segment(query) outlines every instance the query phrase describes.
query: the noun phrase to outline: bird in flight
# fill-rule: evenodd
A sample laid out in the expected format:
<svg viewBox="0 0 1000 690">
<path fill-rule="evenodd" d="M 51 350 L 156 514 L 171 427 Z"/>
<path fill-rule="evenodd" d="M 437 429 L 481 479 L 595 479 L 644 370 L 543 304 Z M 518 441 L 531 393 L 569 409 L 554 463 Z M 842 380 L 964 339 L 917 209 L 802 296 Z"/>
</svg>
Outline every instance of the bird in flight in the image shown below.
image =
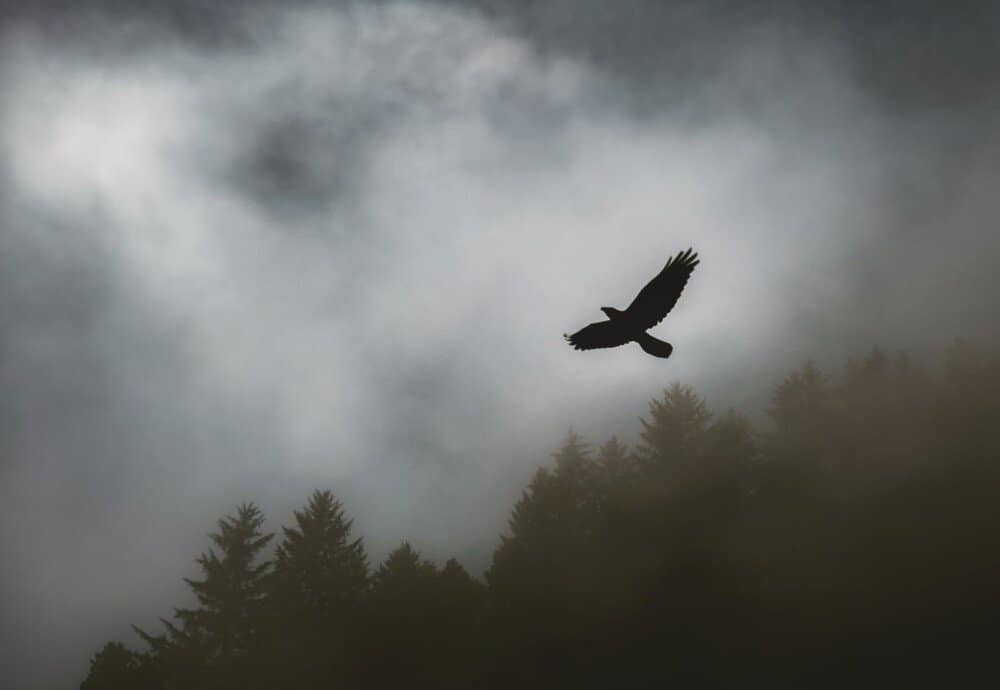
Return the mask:
<svg viewBox="0 0 1000 690">
<path fill-rule="evenodd" d="M 625 311 L 610 307 L 600 307 L 609 319 L 590 324 L 571 335 L 563 335 L 571 346 L 578 350 L 616 347 L 635 341 L 648 354 L 662 358 L 668 358 L 673 350 L 672 345 L 649 335 L 646 331 L 661 322 L 675 305 L 695 267 L 699 263 L 698 256 L 690 248 L 669 259 L 664 267 L 639 293 Z"/>
</svg>

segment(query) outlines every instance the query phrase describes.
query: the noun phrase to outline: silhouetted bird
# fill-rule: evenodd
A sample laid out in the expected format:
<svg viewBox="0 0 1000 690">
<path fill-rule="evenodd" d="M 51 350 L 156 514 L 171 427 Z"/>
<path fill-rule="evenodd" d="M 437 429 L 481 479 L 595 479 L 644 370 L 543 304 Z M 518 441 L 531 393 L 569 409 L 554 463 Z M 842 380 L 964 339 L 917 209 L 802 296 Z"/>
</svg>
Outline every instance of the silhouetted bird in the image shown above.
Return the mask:
<svg viewBox="0 0 1000 690">
<path fill-rule="evenodd" d="M 643 288 L 625 311 L 609 307 L 600 307 L 609 320 L 592 323 L 571 335 L 563 335 L 576 350 L 584 350 L 615 347 L 634 341 L 646 352 L 657 357 L 668 358 L 673 351 L 672 345 L 651 336 L 645 331 L 659 323 L 675 305 L 698 261 L 698 256 L 689 249 L 668 260 L 662 271 Z"/>
</svg>

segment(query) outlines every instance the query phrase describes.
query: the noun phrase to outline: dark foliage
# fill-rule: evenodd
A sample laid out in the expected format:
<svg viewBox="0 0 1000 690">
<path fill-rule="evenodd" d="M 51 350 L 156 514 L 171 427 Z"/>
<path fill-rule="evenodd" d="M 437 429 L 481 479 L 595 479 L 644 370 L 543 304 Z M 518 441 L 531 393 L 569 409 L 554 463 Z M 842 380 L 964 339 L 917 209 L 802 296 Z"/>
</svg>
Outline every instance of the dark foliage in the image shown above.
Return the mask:
<svg viewBox="0 0 1000 690">
<path fill-rule="evenodd" d="M 271 565 L 260 558 L 268 540 L 258 508 L 248 504 L 220 522 L 213 549 L 198 559 L 204 579 L 187 581 L 198 599 L 198 609 L 179 609 L 161 636 L 139 632 L 149 648 L 139 654 L 113 641 L 96 654 L 81 690 L 237 688 L 307 688 L 866 687 L 983 687 L 992 685 L 1000 619 L 1000 360 L 958 344 L 934 373 L 876 350 L 832 378 L 808 362 L 774 388 L 769 430 L 757 431 L 734 411 L 715 417 L 694 390 L 676 383 L 651 403 L 634 450 L 614 438 L 594 449 L 571 432 L 549 467 L 539 469 L 517 503 L 482 582 L 451 559 L 441 569 L 404 542 L 370 573 L 363 543 L 331 492 L 316 492 L 283 533 Z"/>
</svg>

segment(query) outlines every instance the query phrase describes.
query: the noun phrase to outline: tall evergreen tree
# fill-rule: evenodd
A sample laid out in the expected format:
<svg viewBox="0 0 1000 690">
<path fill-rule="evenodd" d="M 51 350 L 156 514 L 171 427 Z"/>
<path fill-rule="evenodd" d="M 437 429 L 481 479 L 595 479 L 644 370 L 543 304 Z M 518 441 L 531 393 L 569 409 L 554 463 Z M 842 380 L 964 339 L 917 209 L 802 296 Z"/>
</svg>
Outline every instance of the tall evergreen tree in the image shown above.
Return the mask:
<svg viewBox="0 0 1000 690">
<path fill-rule="evenodd" d="M 264 584 L 270 562 L 258 562 L 258 555 L 274 535 L 261 532 L 265 517 L 253 502 L 240 505 L 235 515 L 226 516 L 218 521 L 218 531 L 209 535 L 216 548 L 201 554 L 197 561 L 203 573 L 203 580 L 184 578 L 197 597 L 200 607 L 195 609 L 183 608 L 174 610 L 180 626 L 163 619 L 167 632 L 155 637 L 137 628 L 139 635 L 148 643 L 169 677 L 188 686 L 199 687 L 214 685 L 221 687 L 235 682 L 235 670 L 255 647 L 261 604 L 265 593 Z"/>
<path fill-rule="evenodd" d="M 89 674 L 80 686 L 80 690 L 122 690 L 139 687 L 140 662 L 139 657 L 119 642 L 109 642 L 91 660 Z"/>
<path fill-rule="evenodd" d="M 662 399 L 649 402 L 649 419 L 642 419 L 641 443 L 638 448 L 640 457 L 648 468 L 654 470 L 674 469 L 699 458 L 704 451 L 705 434 L 712 416 L 705 403 L 690 387 L 676 382 L 664 391 Z"/>
<path fill-rule="evenodd" d="M 827 380 L 812 360 L 805 362 L 800 369 L 794 372 L 775 388 L 769 413 L 775 424 L 777 433 L 791 443 L 797 443 L 813 433 L 823 421 L 829 405 L 829 390 Z"/>
<path fill-rule="evenodd" d="M 615 435 L 600 447 L 593 466 L 594 481 L 590 489 L 596 514 L 594 518 L 595 530 L 602 532 L 600 539 L 606 544 L 627 528 L 623 521 L 638 488 L 638 459 Z"/>
<path fill-rule="evenodd" d="M 576 432 L 571 428 L 568 432 L 565 440 L 559 451 L 551 454 L 555 461 L 555 472 L 566 484 L 581 484 L 586 481 L 592 469 L 592 465 L 590 457 L 590 446 L 584 442 Z"/>
<path fill-rule="evenodd" d="M 367 623 L 368 641 L 366 645 L 369 654 L 364 681 L 365 687 L 397 687 L 405 685 L 432 687 L 440 672 L 436 665 L 438 642 L 436 597 L 438 590 L 438 570 L 432 562 L 425 560 L 408 542 L 404 542 L 386 557 L 374 575 Z"/>
<path fill-rule="evenodd" d="M 434 611 L 430 612 L 432 631 L 437 640 L 435 656 L 441 680 L 438 687 L 455 688 L 481 687 L 476 675 L 483 671 L 483 660 L 488 658 L 485 647 L 489 641 L 486 636 L 487 612 L 487 590 L 484 584 L 472 577 L 456 559 L 450 558 L 438 572 L 437 577 Z"/>
<path fill-rule="evenodd" d="M 273 570 L 269 578 L 265 620 L 266 654 L 260 660 L 265 667 L 259 675 L 270 679 L 271 685 L 292 684 L 300 688 L 336 686 L 351 687 L 357 683 L 357 642 L 362 606 L 369 580 L 367 560 L 362 538 L 350 539 L 352 521 L 346 518 L 342 505 L 329 490 L 314 492 L 303 509 L 294 511 L 295 525 L 282 528 L 283 538 L 276 550 Z"/>
<path fill-rule="evenodd" d="M 276 550 L 273 577 L 275 587 L 284 605 L 313 616 L 331 617 L 356 608 L 360 603 L 369 582 L 368 565 L 362 538 L 351 539 L 350 534 L 353 521 L 346 518 L 342 505 L 329 490 L 313 492 L 305 509 L 294 511 L 295 527 L 282 527 L 283 539 Z"/>
<path fill-rule="evenodd" d="M 726 414 L 719 417 L 708 429 L 707 453 L 713 470 L 718 470 L 723 467 L 745 469 L 758 456 L 757 441 L 752 426 L 746 418 L 730 409 Z"/>
<path fill-rule="evenodd" d="M 616 436 L 612 436 L 608 441 L 600 446 L 596 460 L 599 471 L 613 483 L 632 474 L 635 469 L 635 457 L 630 454 L 628 446 L 622 443 Z"/>
<path fill-rule="evenodd" d="M 226 516 L 218 521 L 218 532 L 209 535 L 219 552 L 210 549 L 196 560 L 204 573 L 204 580 L 184 579 L 196 595 L 201 606 L 196 609 L 179 609 L 176 614 L 181 620 L 192 627 L 203 629 L 216 641 L 219 655 L 224 658 L 249 651 L 252 647 L 253 618 L 264 595 L 264 578 L 270 566 L 269 562 L 257 562 L 259 552 L 273 539 L 273 534 L 260 531 L 265 520 L 259 508 L 253 503 L 240 505 L 235 516 Z"/>
<path fill-rule="evenodd" d="M 540 468 L 512 511 L 507 535 L 503 535 L 486 574 L 499 624 L 500 644 L 510 655 L 533 654 L 541 658 L 556 653 L 548 645 L 584 632 L 588 618 L 605 584 L 599 564 L 603 550 L 600 545 L 604 534 L 598 488 L 597 469 L 586 446 L 572 430 L 559 451 L 553 454 L 555 469 Z"/>
<path fill-rule="evenodd" d="M 415 594 L 429 592 L 438 570 L 433 563 L 422 558 L 409 542 L 403 541 L 401 545 L 392 551 L 380 565 L 373 578 L 374 597 L 381 601 L 403 603 L 409 602 Z"/>
<path fill-rule="evenodd" d="M 540 468 L 512 511 L 508 522 L 510 535 L 501 537 L 501 543 L 495 552 L 487 577 L 492 587 L 515 596 L 528 595 L 534 591 L 538 596 L 557 595 L 572 586 L 566 579 L 570 572 L 577 572 L 578 556 L 586 550 L 594 532 L 597 503 L 593 492 L 595 468 L 587 447 L 574 432 L 570 431 L 562 447 L 554 455 L 556 469 Z"/>
</svg>

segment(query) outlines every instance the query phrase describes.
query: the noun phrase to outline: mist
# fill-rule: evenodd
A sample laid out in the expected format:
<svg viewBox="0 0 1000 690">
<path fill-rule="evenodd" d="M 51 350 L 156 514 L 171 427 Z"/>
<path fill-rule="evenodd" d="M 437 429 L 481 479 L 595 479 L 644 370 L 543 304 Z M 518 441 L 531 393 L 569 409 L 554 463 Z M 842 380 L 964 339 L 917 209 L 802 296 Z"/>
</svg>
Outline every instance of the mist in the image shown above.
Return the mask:
<svg viewBox="0 0 1000 690">
<path fill-rule="evenodd" d="M 563 25 L 560 2 L 510 10 L 458 3 L 245 5 L 205 17 L 198 32 L 153 10 L 12 11 L 0 26 L 0 370 L 3 666 L 9 687 L 60 687 L 78 680 L 98 642 L 150 623 L 185 595 L 182 579 L 222 506 L 257 500 L 275 528 L 316 487 L 331 488 L 348 508 L 376 557 L 404 538 L 435 559 L 457 555 L 475 574 L 482 571 L 521 486 L 572 426 L 597 443 L 614 433 L 633 441 L 644 404 L 674 380 L 692 384 L 717 408 L 761 416 L 764 392 L 791 363 L 811 358 L 833 368 L 875 345 L 929 357 L 959 338 L 992 343 L 996 336 L 996 136 L 988 127 L 997 104 L 993 82 L 955 83 L 953 72 L 997 72 L 990 52 L 949 53 L 938 73 L 916 81 L 926 57 L 873 55 L 820 13 L 735 16 L 717 8 L 666 17 L 649 2 L 614 20 L 592 3 Z M 676 347 L 669 362 L 642 356 L 636 347 L 580 354 L 568 349 L 560 336 L 599 318 L 601 305 L 624 307 L 670 255 L 691 245 L 703 260 L 670 319 L 653 332 Z M 905 46 L 918 19 L 889 32 Z M 666 21 L 680 43 L 649 34 Z M 947 83 L 946 100 L 920 98 Z M 197 16 L 198 7 L 178 5 L 182 17 Z"/>
</svg>

